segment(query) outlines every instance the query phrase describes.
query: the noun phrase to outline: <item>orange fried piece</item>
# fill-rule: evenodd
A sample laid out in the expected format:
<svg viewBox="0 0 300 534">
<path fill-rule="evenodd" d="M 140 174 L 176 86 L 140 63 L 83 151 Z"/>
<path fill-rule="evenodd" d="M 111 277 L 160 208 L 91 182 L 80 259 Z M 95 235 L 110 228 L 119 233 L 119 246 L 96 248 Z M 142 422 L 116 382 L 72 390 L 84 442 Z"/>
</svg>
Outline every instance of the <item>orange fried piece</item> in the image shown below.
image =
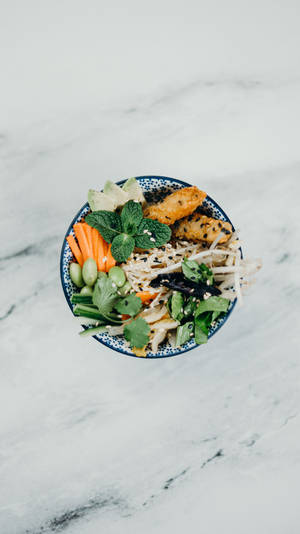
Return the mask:
<svg viewBox="0 0 300 534">
<path fill-rule="evenodd" d="M 193 213 L 196 208 L 202 204 L 206 196 L 206 193 L 200 190 L 195 186 L 187 187 L 176 191 L 165 198 L 162 202 L 155 205 L 151 205 L 146 208 L 144 212 L 144 217 L 157 220 L 162 223 L 169 225 L 182 218 Z"/>
<path fill-rule="evenodd" d="M 220 244 L 227 242 L 232 233 L 232 227 L 230 223 L 219 220 L 197 213 L 196 213 L 181 220 L 175 227 L 173 233 L 174 236 L 180 239 L 185 239 L 195 241 L 204 241 L 211 244 L 221 231 L 225 234 L 219 241 Z"/>
</svg>

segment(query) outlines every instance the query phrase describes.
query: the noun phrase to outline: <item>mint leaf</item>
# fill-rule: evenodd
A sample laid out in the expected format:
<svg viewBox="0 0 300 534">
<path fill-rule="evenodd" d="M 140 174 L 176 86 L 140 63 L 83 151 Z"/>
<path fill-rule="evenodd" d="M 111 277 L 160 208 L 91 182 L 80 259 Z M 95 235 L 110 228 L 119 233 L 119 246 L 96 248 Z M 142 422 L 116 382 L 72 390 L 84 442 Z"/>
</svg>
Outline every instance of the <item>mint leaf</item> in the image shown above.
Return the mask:
<svg viewBox="0 0 300 534">
<path fill-rule="evenodd" d="M 124 335 L 126 340 L 130 342 L 130 346 L 133 347 L 141 348 L 148 344 L 149 338 L 150 327 L 146 321 L 140 317 L 127 324 L 124 328 Z"/>
<path fill-rule="evenodd" d="M 171 229 L 166 225 L 157 221 L 150 219 L 144 218 L 141 222 L 138 227 L 137 233 L 135 237 L 135 242 L 136 246 L 140 248 L 149 249 L 162 246 L 164 244 L 170 239 L 171 235 Z"/>
<path fill-rule="evenodd" d="M 176 338 L 176 347 L 181 346 L 192 338 L 191 334 L 193 334 L 194 326 L 193 322 L 188 322 L 183 325 L 177 327 Z"/>
<path fill-rule="evenodd" d="M 122 232 L 122 226 L 120 216 L 116 213 L 111 211 L 101 210 L 100 211 L 96 211 L 87 215 L 85 219 L 88 224 L 92 227 L 96 228 L 107 243 L 111 243 L 116 236 Z"/>
<path fill-rule="evenodd" d="M 111 253 L 114 258 L 117 262 L 122 262 L 126 261 L 134 249 L 135 241 L 133 237 L 123 233 L 113 238 L 111 249 Z"/>
<path fill-rule="evenodd" d="M 195 312 L 195 317 L 197 317 L 201 314 L 207 311 L 224 312 L 226 312 L 228 308 L 230 302 L 228 299 L 220 297 L 214 296 L 212 296 L 206 300 L 200 301 Z"/>
<path fill-rule="evenodd" d="M 177 291 L 174 291 L 171 298 L 170 307 L 171 315 L 174 320 L 177 320 L 181 314 L 181 311 L 183 307 L 183 294 Z"/>
<path fill-rule="evenodd" d="M 141 206 L 139 203 L 132 200 L 129 200 L 124 206 L 121 213 L 121 220 L 124 232 L 130 235 L 136 234 L 139 225 L 143 217 L 143 214 Z"/>
<path fill-rule="evenodd" d="M 93 304 L 96 305 L 100 312 L 105 316 L 109 315 L 112 311 L 114 306 L 120 297 L 117 294 L 117 287 L 113 287 L 110 278 L 106 277 L 102 277 L 97 280 L 94 288 L 93 295 L 92 300 L 93 298 Z"/>
<path fill-rule="evenodd" d="M 130 294 L 129 296 L 119 300 L 115 306 L 116 310 L 121 314 L 125 314 L 129 315 L 133 317 L 139 312 L 142 306 L 142 302 L 140 298 L 133 294 Z"/>
</svg>

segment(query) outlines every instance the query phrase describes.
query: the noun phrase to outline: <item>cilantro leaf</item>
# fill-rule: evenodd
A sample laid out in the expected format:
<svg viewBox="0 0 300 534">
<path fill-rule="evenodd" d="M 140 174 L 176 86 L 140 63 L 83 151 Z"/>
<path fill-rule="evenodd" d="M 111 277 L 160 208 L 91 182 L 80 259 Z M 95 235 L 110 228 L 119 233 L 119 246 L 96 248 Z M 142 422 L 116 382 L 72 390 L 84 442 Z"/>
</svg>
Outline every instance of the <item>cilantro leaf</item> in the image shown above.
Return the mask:
<svg viewBox="0 0 300 534">
<path fill-rule="evenodd" d="M 112 311 L 114 306 L 119 298 L 117 294 L 117 287 L 114 288 L 112 285 L 112 281 L 107 277 L 100 277 L 97 281 L 94 288 L 92 300 L 94 305 L 96 305 L 99 310 L 104 316 L 108 316 Z"/>
<path fill-rule="evenodd" d="M 140 298 L 133 294 L 131 294 L 127 297 L 123 298 L 119 300 L 115 306 L 116 310 L 121 314 L 127 314 L 133 317 L 139 312 L 142 306 L 142 302 Z"/>
<path fill-rule="evenodd" d="M 170 239 L 171 235 L 171 229 L 166 225 L 155 220 L 144 218 L 140 223 L 138 227 L 137 233 L 135 237 L 135 242 L 136 246 L 140 248 L 149 249 L 162 246 L 164 244 Z"/>
<path fill-rule="evenodd" d="M 130 346 L 133 347 L 141 348 L 148 344 L 149 338 L 150 327 L 146 321 L 143 318 L 139 317 L 128 324 L 124 328 L 124 335 L 126 340 L 130 342 Z"/>
<path fill-rule="evenodd" d="M 194 327 L 194 323 L 192 322 L 186 322 L 185 324 L 177 327 L 176 336 L 176 347 L 183 345 L 185 343 L 191 339 L 191 334 L 193 334 Z"/>
<path fill-rule="evenodd" d="M 116 213 L 111 211 L 102 210 L 96 211 L 87 215 L 85 219 L 88 224 L 92 227 L 96 228 L 107 243 L 111 243 L 116 236 L 122 233 L 122 227 L 121 220 L 120 216 Z"/>
<path fill-rule="evenodd" d="M 134 249 L 135 243 L 134 238 L 124 233 L 122 233 L 114 238 L 112 244 L 111 249 L 111 253 L 115 260 L 119 262 L 125 262 Z"/>
<path fill-rule="evenodd" d="M 140 203 L 136 202 L 130 199 L 124 206 L 121 213 L 121 219 L 122 225 L 124 232 L 130 235 L 135 235 L 138 227 L 143 217 L 142 209 Z"/>
<path fill-rule="evenodd" d="M 197 317 L 201 314 L 207 311 L 224 312 L 226 312 L 228 308 L 229 304 L 230 301 L 228 299 L 221 297 L 214 296 L 210 297 L 206 300 L 200 301 L 195 312 L 195 317 Z"/>
</svg>

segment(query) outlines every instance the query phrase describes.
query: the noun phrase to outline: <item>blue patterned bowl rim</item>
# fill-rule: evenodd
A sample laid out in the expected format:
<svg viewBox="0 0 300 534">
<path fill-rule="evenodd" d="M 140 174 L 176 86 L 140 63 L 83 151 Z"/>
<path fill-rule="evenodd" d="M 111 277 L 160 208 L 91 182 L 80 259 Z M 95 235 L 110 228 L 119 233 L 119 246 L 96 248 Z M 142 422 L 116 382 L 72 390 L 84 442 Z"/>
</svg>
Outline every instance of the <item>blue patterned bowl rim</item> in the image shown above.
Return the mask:
<svg viewBox="0 0 300 534">
<path fill-rule="evenodd" d="M 147 354 L 147 358 L 142 358 L 137 356 L 126 348 L 122 347 L 121 342 L 119 347 L 112 345 L 111 339 L 116 337 L 112 335 L 108 340 L 102 339 L 101 335 L 91 336 L 97 341 L 115 351 L 120 353 L 146 360 L 170 357 L 185 353 L 200 347 L 193 341 L 188 342 L 184 345 L 182 347 L 170 349 L 168 353 Z M 63 291 L 68 305 L 73 315 L 73 308 L 64 279 L 64 275 L 63 270 L 67 244 L 66 237 L 71 233 L 73 226 L 78 219 L 80 219 L 81 215 L 88 207 L 88 203 L 85 203 L 80 209 L 74 217 L 65 234 L 61 250 L 60 261 L 60 275 Z M 148 175 L 136 177 L 138 181 L 150 180 L 170 181 L 184 187 L 188 187 L 192 185 L 182 180 L 164 176 Z M 209 339 L 226 323 L 236 304 L 236 298 L 230 305 L 227 313 L 217 324 L 213 331 L 210 331 L 208 337 Z M 207 195 L 205 201 L 209 202 L 213 207 L 221 213 L 225 221 L 227 221 L 231 224 L 234 232 L 235 229 L 231 221 L 227 215 L 217 202 Z M 115 183 L 118 185 L 123 185 L 127 179 L 123 179 Z"/>
</svg>

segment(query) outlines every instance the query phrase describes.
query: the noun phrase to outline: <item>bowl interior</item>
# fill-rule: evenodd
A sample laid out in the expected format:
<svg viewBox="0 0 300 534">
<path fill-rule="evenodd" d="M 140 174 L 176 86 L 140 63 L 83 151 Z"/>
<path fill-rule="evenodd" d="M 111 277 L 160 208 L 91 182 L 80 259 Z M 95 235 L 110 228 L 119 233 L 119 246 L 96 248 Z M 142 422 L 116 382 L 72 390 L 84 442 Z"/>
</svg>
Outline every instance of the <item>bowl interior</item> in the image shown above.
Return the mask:
<svg viewBox="0 0 300 534">
<path fill-rule="evenodd" d="M 192 185 L 182 181 L 172 178 L 157 176 L 142 176 L 137 178 L 146 198 L 147 202 L 157 202 L 162 200 L 167 194 L 181 188 Z M 60 268 L 62 285 L 67 302 L 72 311 L 73 307 L 70 300 L 73 292 L 76 288 L 71 281 L 69 273 L 69 265 L 73 257 L 66 238 L 70 233 L 74 234 L 73 229 L 73 225 L 81 220 L 89 211 L 89 206 L 87 202 L 79 211 L 71 223 L 66 233 L 62 246 Z M 112 336 L 105 333 L 93 336 L 97 341 L 118 352 L 131 356 L 135 356 L 128 346 L 126 340 L 121 336 Z M 157 353 L 147 352 L 147 358 L 160 358 L 173 356 L 184 353 L 199 346 L 192 340 L 178 348 L 174 348 L 167 342 L 161 345 Z M 213 199 L 207 196 L 201 207 L 201 211 L 207 215 L 225 221 L 231 222 L 225 213 Z M 211 338 L 223 325 L 228 318 L 235 305 L 235 300 L 230 306 L 226 315 L 221 319 L 216 322 L 215 326 L 210 329 L 208 337 Z M 127 180 L 121 180 L 117 185 L 121 185 Z"/>
</svg>

